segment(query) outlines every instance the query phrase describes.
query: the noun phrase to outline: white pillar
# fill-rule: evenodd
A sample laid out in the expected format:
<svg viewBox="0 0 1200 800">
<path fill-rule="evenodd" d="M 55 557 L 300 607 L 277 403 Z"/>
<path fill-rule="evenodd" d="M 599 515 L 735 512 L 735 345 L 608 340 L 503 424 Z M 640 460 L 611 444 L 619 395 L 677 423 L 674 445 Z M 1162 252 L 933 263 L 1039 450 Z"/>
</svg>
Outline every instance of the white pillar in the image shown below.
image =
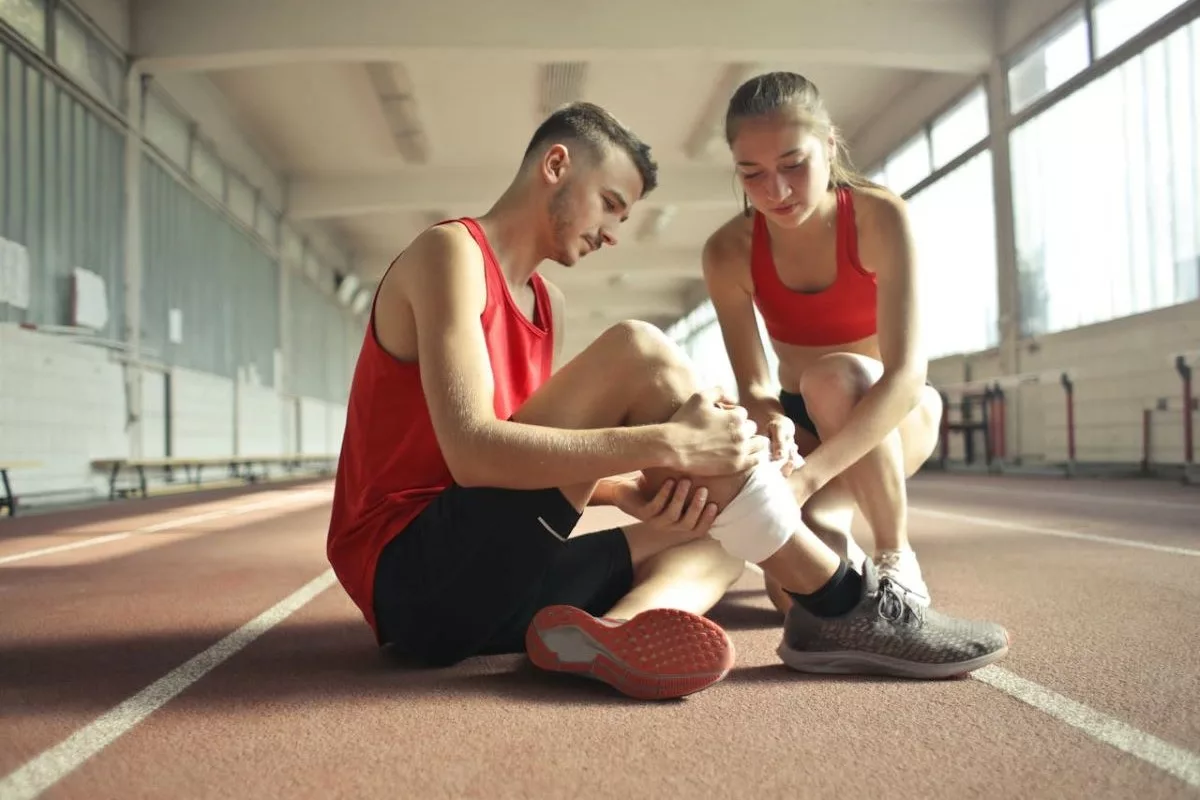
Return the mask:
<svg viewBox="0 0 1200 800">
<path fill-rule="evenodd" d="M 131 457 L 137 458 L 143 456 L 143 370 L 141 349 L 142 329 L 142 289 L 141 180 L 143 109 L 145 86 L 143 72 L 138 64 L 132 63 L 126 76 L 127 120 L 124 160 L 124 216 L 125 222 L 124 261 L 125 337 L 130 356 L 125 367 L 127 391 L 129 449 Z"/>
</svg>

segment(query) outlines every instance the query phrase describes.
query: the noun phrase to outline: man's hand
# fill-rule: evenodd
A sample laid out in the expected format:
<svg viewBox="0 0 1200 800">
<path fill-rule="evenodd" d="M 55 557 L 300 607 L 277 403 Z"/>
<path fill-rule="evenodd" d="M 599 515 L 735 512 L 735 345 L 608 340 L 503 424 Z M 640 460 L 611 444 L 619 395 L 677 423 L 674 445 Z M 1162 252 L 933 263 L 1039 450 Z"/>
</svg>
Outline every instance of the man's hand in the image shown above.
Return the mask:
<svg viewBox="0 0 1200 800">
<path fill-rule="evenodd" d="M 706 533 L 717 515 L 717 504 L 707 502 L 707 488 L 701 487 L 692 492 L 692 482 L 685 478 L 677 481 L 672 479 L 665 480 L 656 493 L 650 498 L 645 476 L 613 478 L 609 482 L 609 495 L 614 506 L 656 530 L 666 533 L 689 533 L 699 537 Z"/>
<path fill-rule="evenodd" d="M 728 475 L 745 471 L 769 458 L 769 443 L 766 437 L 757 435 L 755 423 L 751 421 L 745 408 L 735 404 L 718 387 L 698 392 L 686 401 L 670 420 L 671 437 L 670 442 L 676 458 L 675 469 L 691 475 L 706 476 Z"/>
</svg>

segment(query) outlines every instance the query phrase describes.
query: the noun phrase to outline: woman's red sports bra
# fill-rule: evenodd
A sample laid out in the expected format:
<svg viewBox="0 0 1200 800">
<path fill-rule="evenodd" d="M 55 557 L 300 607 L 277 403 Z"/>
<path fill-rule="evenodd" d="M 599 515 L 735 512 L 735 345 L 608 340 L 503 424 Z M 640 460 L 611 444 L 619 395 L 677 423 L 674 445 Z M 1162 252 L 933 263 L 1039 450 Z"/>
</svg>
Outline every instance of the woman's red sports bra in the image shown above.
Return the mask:
<svg viewBox="0 0 1200 800">
<path fill-rule="evenodd" d="M 782 282 L 776 269 L 771 249 L 770 235 L 764 216 L 755 212 L 751 249 L 751 274 L 754 290 L 754 301 L 772 338 L 787 344 L 818 347 L 843 344 L 867 338 L 877 332 L 877 283 L 875 275 L 864 269 L 859 259 L 852 191 L 847 187 L 837 187 L 836 278 L 828 288 L 815 292 L 802 292 L 791 289 Z"/>
</svg>

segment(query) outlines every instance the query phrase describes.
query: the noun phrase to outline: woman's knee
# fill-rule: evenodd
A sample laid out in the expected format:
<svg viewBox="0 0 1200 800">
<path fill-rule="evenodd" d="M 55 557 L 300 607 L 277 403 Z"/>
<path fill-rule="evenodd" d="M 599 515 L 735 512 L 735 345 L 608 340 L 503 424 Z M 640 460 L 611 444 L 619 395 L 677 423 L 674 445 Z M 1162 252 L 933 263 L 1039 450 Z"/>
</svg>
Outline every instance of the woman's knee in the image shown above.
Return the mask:
<svg viewBox="0 0 1200 800">
<path fill-rule="evenodd" d="M 849 353 L 835 353 L 820 358 L 805 370 L 800 377 L 799 388 L 809 415 L 819 429 L 835 429 L 843 425 L 854 407 L 865 395 L 878 378 L 864 358 Z"/>
</svg>

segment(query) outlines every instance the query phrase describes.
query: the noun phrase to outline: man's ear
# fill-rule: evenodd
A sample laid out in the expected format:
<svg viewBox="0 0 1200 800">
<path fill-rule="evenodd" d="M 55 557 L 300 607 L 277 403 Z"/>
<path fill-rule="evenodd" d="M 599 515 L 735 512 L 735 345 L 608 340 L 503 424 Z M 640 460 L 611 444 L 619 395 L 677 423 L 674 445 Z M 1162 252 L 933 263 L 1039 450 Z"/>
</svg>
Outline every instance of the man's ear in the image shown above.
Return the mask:
<svg viewBox="0 0 1200 800">
<path fill-rule="evenodd" d="M 541 173 L 543 178 L 548 184 L 555 185 L 562 182 L 570 165 L 570 152 L 566 146 L 560 143 L 549 147 L 541 160 Z"/>
</svg>

